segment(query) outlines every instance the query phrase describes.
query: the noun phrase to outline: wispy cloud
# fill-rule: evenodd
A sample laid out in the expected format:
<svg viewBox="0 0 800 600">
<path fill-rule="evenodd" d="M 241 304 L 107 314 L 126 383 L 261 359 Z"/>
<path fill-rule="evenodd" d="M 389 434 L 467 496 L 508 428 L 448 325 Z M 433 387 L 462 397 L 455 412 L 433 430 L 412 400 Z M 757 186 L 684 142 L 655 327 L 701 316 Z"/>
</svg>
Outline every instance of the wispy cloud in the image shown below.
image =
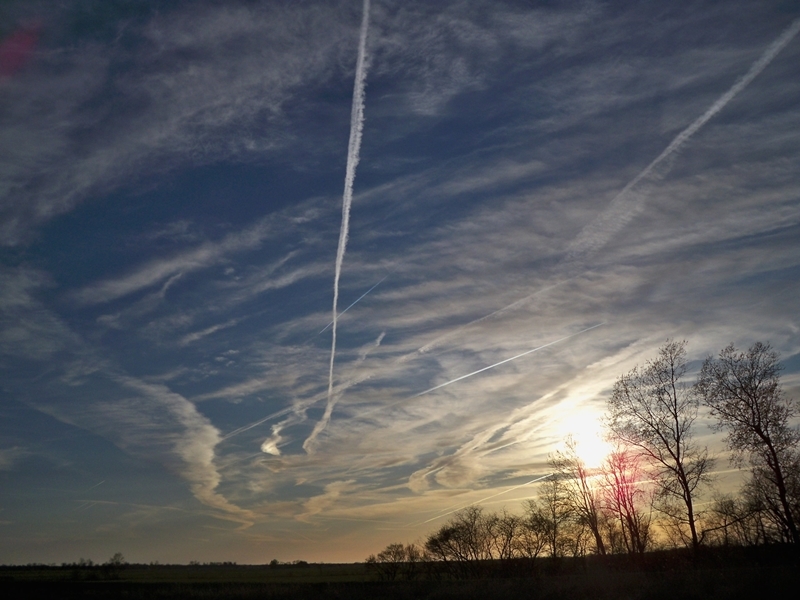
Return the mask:
<svg viewBox="0 0 800 600">
<path fill-rule="evenodd" d="M 651 175 L 657 167 L 674 153 L 712 118 L 751 83 L 794 38 L 800 30 L 800 19 L 793 22 L 764 52 L 745 74 L 740 78 L 699 117 L 677 135 L 666 148 L 616 195 L 606 210 L 584 229 L 570 245 L 567 252 L 567 261 L 572 262 L 583 259 L 606 244 L 610 238 L 628 224 L 643 207 L 643 197 L 636 193 L 637 186 Z"/>
<path fill-rule="evenodd" d="M 22 459 L 29 453 L 23 448 L 17 447 L 0 449 L 0 471 L 4 471 L 11 470 Z"/>
<path fill-rule="evenodd" d="M 76 337 L 61 320 L 49 311 L 38 297 L 43 290 L 52 286 L 51 278 L 41 271 L 23 268 L 0 268 L 0 314 L 3 318 L 0 322 L 0 352 L 7 357 L 34 359 L 46 359 L 54 353 L 75 342 Z"/>
<path fill-rule="evenodd" d="M 103 406 L 98 412 L 110 419 L 120 444 L 135 452 L 142 452 L 147 445 L 161 446 L 166 441 L 172 453 L 182 460 L 181 474 L 189 481 L 194 495 L 206 505 L 219 510 L 247 526 L 253 524 L 254 514 L 235 505 L 218 493 L 217 488 L 221 479 L 214 463 L 214 448 L 220 440 L 219 432 L 208 419 L 200 414 L 191 402 L 162 385 L 146 383 L 123 375 L 119 380 L 124 386 L 137 392 L 141 400 L 128 399 Z M 145 416 L 150 413 L 168 427 L 171 421 L 178 426 L 177 432 L 172 434 L 167 430 L 154 429 Z M 165 440 L 159 440 L 159 436 L 167 436 Z M 143 405 L 136 405 L 142 401 L 150 406 Z"/>
<path fill-rule="evenodd" d="M 279 127 L 285 120 L 284 106 L 299 88 L 308 83 L 324 81 L 337 68 L 334 61 L 339 45 L 347 42 L 349 25 L 334 6 L 293 7 L 290 11 L 273 5 L 253 6 L 200 4 L 191 13 L 160 11 L 142 25 L 132 22 L 119 33 L 125 43 L 103 44 L 98 38 L 66 48 L 41 48 L 23 84 L 8 88 L 8 110 L 0 124 L 2 146 L 18 158 L 0 168 L 0 194 L 7 199 L 0 206 L 2 225 L 0 238 L 4 244 L 17 244 L 30 238 L 32 229 L 44 221 L 73 209 L 93 194 L 102 193 L 138 178 L 142 170 L 162 173 L 182 164 L 201 164 L 233 156 L 245 159 L 291 146 L 293 137 Z M 118 98 L 98 111 L 84 108 L 104 97 L 108 80 Z M 74 16 L 66 5 L 48 22 L 52 28 Z M 267 135 L 252 135 L 253 125 L 263 119 L 270 125 Z M 121 72 L 116 66 L 127 63 L 136 65 Z M 240 134 L 228 136 L 232 128 Z"/>
<path fill-rule="evenodd" d="M 0 269 L 0 364 L 4 395 L 41 413 L 30 429 L 56 428 L 66 441 L 40 440 L 10 420 L 7 448 L 32 448 L 31 439 L 60 457 L 59 473 L 75 473 L 82 491 L 106 478 L 69 517 L 89 531 L 100 522 L 116 537 L 132 531 L 151 548 L 181 529 L 202 527 L 209 551 L 170 559 L 255 561 L 266 552 L 281 559 L 359 560 L 397 535 L 414 540 L 451 511 L 476 502 L 514 508 L 546 472 L 546 458 L 576 421 L 600 416 L 616 377 L 648 357 L 667 338 L 687 338 L 693 359 L 731 343 L 771 340 L 794 370 L 800 342 L 795 303 L 800 291 L 798 141 L 796 16 L 747 2 L 710 6 L 688 2 L 661 6 L 656 20 L 648 3 L 616 9 L 600 2 L 532 9 L 505 2 L 377 2 L 369 13 L 370 103 L 353 203 L 339 293 L 352 307 L 339 312 L 332 395 L 329 391 L 331 354 L 319 332 L 330 319 L 330 272 L 340 227 L 333 189 L 346 163 L 341 141 L 353 119 L 350 91 L 362 3 L 214 3 L 200 2 L 142 13 L 121 27 L 78 35 L 44 23 L 42 45 L 23 70 L 2 84 L 8 110 L 0 119 L 0 206 L 5 268 Z M 107 504 L 117 471 L 136 482 L 137 507 Z M 220 196 L 194 199 L 197 173 L 212 180 Z M 127 455 L 104 451 L 102 466 L 86 461 L 85 448 L 106 448 L 112 442 Z M 145 498 L 172 478 L 171 508 Z M 610 324 L 561 343 L 553 342 L 596 322 Z M 8 478 L 20 476 L 30 457 L 12 458 Z M 348 556 L 323 555 L 325 547 L 348 548 Z M 59 500 L 36 496 L 52 510 Z M 209 528 L 210 517 L 230 520 Z"/>
<path fill-rule="evenodd" d="M 185 346 L 224 329 L 234 326 L 241 322 L 241 319 L 232 319 L 223 323 L 217 324 L 196 332 L 194 332 L 185 336 L 179 341 L 179 345 Z"/>
<path fill-rule="evenodd" d="M 245 525 L 252 523 L 253 514 L 233 504 L 217 492 L 220 476 L 214 464 L 214 449 L 220 440 L 219 432 L 188 400 L 161 384 L 148 383 L 124 373 L 105 358 L 100 358 L 92 347 L 31 295 L 31 286 L 35 288 L 36 278 L 26 271 L 10 274 L 0 304 L 3 314 L 12 309 L 17 315 L 16 335 L 5 326 L 0 334 L 0 339 L 15 336 L 14 348 L 0 347 L 5 363 L 10 355 L 30 362 L 20 366 L 26 371 L 6 380 L 16 397 L 23 402 L 62 421 L 80 426 L 105 437 L 121 448 L 134 454 L 154 459 L 175 470 L 188 481 L 195 496 L 206 505 Z M 35 337 L 53 340 L 46 348 L 41 339 L 28 351 L 20 355 L 23 340 Z M 63 357 L 58 365 L 47 366 L 46 357 L 57 350 Z M 63 401 L 64 394 L 78 393 L 80 401 Z"/>
<path fill-rule="evenodd" d="M 180 253 L 170 258 L 156 260 L 145 266 L 123 277 L 111 279 L 88 286 L 73 293 L 72 297 L 81 304 L 99 304 L 113 300 L 152 286 L 168 278 L 206 268 L 219 263 L 231 254 L 257 248 L 271 231 L 268 219 L 261 222 L 243 231 L 227 235 L 220 242 L 206 242 L 191 250 Z M 279 261 L 277 267 L 284 263 Z"/>
</svg>

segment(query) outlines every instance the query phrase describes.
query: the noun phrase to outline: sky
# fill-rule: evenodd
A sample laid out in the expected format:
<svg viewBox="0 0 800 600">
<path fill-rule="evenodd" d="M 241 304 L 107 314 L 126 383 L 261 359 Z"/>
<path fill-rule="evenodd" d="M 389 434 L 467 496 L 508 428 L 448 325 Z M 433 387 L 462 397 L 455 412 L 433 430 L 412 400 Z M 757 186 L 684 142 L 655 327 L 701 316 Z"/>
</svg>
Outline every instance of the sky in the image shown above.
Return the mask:
<svg viewBox="0 0 800 600">
<path fill-rule="evenodd" d="M 267 1 L 8 0 L 0 5 L 0 563 L 102 561 L 119 551 L 131 562 L 359 561 L 390 543 L 420 540 L 461 506 L 516 510 L 547 471 L 547 458 L 570 433 L 587 440 L 596 432 L 615 379 L 656 354 L 666 339 L 686 340 L 690 372 L 729 343 L 769 342 L 782 354 L 784 390 L 800 398 L 800 3 L 788 0 L 647 2 L 467 0 L 371 0 L 366 21 L 363 0 Z M 720 440 L 701 418 L 696 433 L 729 469 Z M 336 346 L 332 357 L 334 280 L 338 264 Z"/>
</svg>

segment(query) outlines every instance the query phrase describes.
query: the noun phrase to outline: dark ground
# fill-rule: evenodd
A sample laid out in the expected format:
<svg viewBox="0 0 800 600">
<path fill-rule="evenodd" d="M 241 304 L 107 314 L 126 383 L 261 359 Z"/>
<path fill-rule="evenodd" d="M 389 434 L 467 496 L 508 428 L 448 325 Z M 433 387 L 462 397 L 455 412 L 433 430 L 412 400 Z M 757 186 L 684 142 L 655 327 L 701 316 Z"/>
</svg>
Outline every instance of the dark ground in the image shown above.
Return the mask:
<svg viewBox="0 0 800 600">
<path fill-rule="evenodd" d="M 414 581 L 373 581 L 376 575 L 366 570 L 363 564 L 254 566 L 214 565 L 183 566 L 175 565 L 128 565 L 118 569 L 103 567 L 0 567 L 0 587 L 5 598 L 165 599 L 209 600 L 219 598 L 228 600 L 373 599 L 402 600 L 420 599 L 441 600 L 500 598 L 504 599 L 581 600 L 666 600 L 687 599 L 708 600 L 794 597 L 800 587 L 800 555 L 793 547 L 774 547 L 706 550 L 697 555 L 685 551 L 653 552 L 633 562 L 627 556 L 593 557 L 555 561 L 548 559 L 511 564 L 487 563 L 482 568 L 483 577 L 469 580 L 450 579 L 444 574 Z"/>
</svg>

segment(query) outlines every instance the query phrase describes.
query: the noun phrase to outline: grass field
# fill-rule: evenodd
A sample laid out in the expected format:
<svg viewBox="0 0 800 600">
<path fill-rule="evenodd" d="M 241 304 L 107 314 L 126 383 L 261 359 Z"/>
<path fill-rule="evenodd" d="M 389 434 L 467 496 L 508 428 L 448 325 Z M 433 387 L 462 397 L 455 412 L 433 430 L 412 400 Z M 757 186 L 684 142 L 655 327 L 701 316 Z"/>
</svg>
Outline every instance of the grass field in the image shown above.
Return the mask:
<svg viewBox="0 0 800 600">
<path fill-rule="evenodd" d="M 709 551 L 699 556 L 684 552 L 652 553 L 634 562 L 625 557 L 593 557 L 555 561 L 540 559 L 526 577 L 505 577 L 500 565 L 487 565 L 488 576 L 478 579 L 458 580 L 431 573 L 416 581 L 374 581 L 375 575 L 362 564 L 327 564 L 263 566 L 247 565 L 127 565 L 120 569 L 31 566 L 27 567 L 0 567 L 0 582 L 6 598 L 44 597 L 49 598 L 191 599 L 270 600 L 384 598 L 388 600 L 428 599 L 432 600 L 501 598 L 505 599 L 584 600 L 649 600 L 686 599 L 709 600 L 793 597 L 800 585 L 800 559 L 792 548 L 753 548 Z"/>
</svg>

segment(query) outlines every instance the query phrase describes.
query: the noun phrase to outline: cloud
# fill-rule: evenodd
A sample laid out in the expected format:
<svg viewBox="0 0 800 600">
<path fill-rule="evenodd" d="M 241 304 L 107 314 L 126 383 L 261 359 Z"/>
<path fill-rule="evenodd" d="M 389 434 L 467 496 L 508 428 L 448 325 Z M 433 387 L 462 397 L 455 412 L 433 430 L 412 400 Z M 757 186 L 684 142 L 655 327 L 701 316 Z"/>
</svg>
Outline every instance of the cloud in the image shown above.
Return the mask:
<svg viewBox="0 0 800 600">
<path fill-rule="evenodd" d="M 16 446 L 8 448 L 0 449 L 0 471 L 11 471 L 19 461 L 25 457 L 28 453 L 24 448 Z"/>
<path fill-rule="evenodd" d="M 325 511 L 335 504 L 343 494 L 353 491 L 355 480 L 345 480 L 332 482 L 325 485 L 323 494 L 311 498 L 304 503 L 305 511 L 297 516 L 297 519 L 301 521 L 308 521 L 313 517 Z"/>
<path fill-rule="evenodd" d="M 268 219 L 262 221 L 243 231 L 228 235 L 219 242 L 206 242 L 193 249 L 165 259 L 158 259 L 128 275 L 93 284 L 73 293 L 72 297 L 80 304 L 99 304 L 125 296 L 156 284 L 168 278 L 181 275 L 218 264 L 231 254 L 256 249 L 270 232 Z"/>
<path fill-rule="evenodd" d="M 161 384 L 148 383 L 124 373 L 72 331 L 33 295 L 44 280 L 40 274 L 22 269 L 2 272 L 4 284 L 0 296 L 1 315 L 0 344 L 8 389 L 14 398 L 58 419 L 101 435 L 130 453 L 156 460 L 175 471 L 188 482 L 194 495 L 204 504 L 221 512 L 224 517 L 247 525 L 252 523 L 253 514 L 233 504 L 216 491 L 221 479 L 214 463 L 214 449 L 220 440 L 219 432 L 188 400 Z M 51 358 L 57 351 L 60 359 L 54 363 Z"/>
<path fill-rule="evenodd" d="M 762 54 L 751 66 L 747 72 L 741 77 L 702 114 L 676 136 L 665 149 L 616 195 L 607 209 L 590 224 L 586 226 L 570 245 L 568 252 L 568 261 L 580 260 L 603 246 L 612 236 L 623 228 L 642 208 L 643 199 L 636 189 L 638 185 L 652 174 L 658 166 L 672 155 L 755 79 L 795 37 L 800 30 L 800 18 L 791 24 Z"/>
<path fill-rule="evenodd" d="M 286 108 L 302 87 L 324 83 L 335 69 L 340 46 L 350 43 L 351 23 L 336 6 L 219 5 L 199 2 L 186 12 L 175 10 L 152 13 L 141 25 L 131 21 L 121 34 L 124 43 L 104 42 L 98 37 L 59 48 L 47 48 L 38 54 L 36 68 L 15 86 L 5 88 L 7 110 L 0 122 L 0 154 L 14 153 L 15 161 L 3 161 L 0 171 L 0 188 L 3 244 L 14 245 L 30 239 L 32 230 L 44 221 L 68 212 L 89 198 L 139 179 L 142 172 L 163 173 L 181 165 L 197 165 L 233 157 L 245 160 L 291 146 L 293 137 L 283 126 L 287 118 Z M 48 23 L 57 30 L 59 21 L 69 21 L 71 7 L 62 7 Z"/>
<path fill-rule="evenodd" d="M 25 402 L 58 419 L 101 435 L 131 455 L 157 461 L 180 476 L 188 483 L 192 493 L 201 503 L 214 510 L 216 516 L 248 526 L 254 522 L 255 514 L 234 504 L 217 491 L 221 478 L 215 463 L 215 446 L 220 442 L 220 434 L 207 418 L 200 414 L 192 403 L 160 384 L 147 383 L 107 368 L 68 384 L 71 391 L 82 395 L 87 399 L 77 405 L 59 401 L 59 396 L 51 392 L 50 398 L 46 400 L 26 395 Z M 105 390 L 97 399 L 99 389 Z"/>
<path fill-rule="evenodd" d="M 202 339 L 207 336 L 215 333 L 218 331 L 232 327 L 241 322 L 241 319 L 231 319 L 224 323 L 214 325 L 204 329 L 187 335 L 180 339 L 179 345 L 185 346 Z"/>
<path fill-rule="evenodd" d="M 282 423 L 278 424 L 272 426 L 272 433 L 271 437 L 264 441 L 261 446 L 261 451 L 264 453 L 276 456 L 281 456 L 279 445 L 283 440 L 282 436 L 279 434 L 285 425 L 286 421 Z"/>
<path fill-rule="evenodd" d="M 522 49 L 540 52 L 545 48 L 579 36 L 583 25 L 589 23 L 594 10 L 589 3 L 576 9 L 518 11 L 505 3 L 496 4 L 488 15 L 483 5 L 462 1 L 455 1 L 430 6 L 420 3 L 378 3 L 375 7 L 374 71 L 377 79 L 392 78 L 403 93 L 397 95 L 402 110 L 428 119 L 448 113 L 448 104 L 462 93 L 490 88 L 488 72 L 500 65 L 513 69 L 514 65 L 509 56 Z"/>
<path fill-rule="evenodd" d="M 183 461 L 179 472 L 190 484 L 193 494 L 205 505 L 220 511 L 229 518 L 248 526 L 254 524 L 254 513 L 236 506 L 216 490 L 222 480 L 214 463 L 215 457 L 214 448 L 220 441 L 219 432 L 208 419 L 200 414 L 192 403 L 162 385 L 146 383 L 136 379 L 122 376 L 119 381 L 126 387 L 136 391 L 140 397 L 106 405 L 98 409 L 100 414 L 106 416 L 113 425 L 113 435 L 117 436 L 118 444 L 137 453 L 143 451 L 144 447 L 158 447 L 166 441 L 170 451 Z M 176 433 L 169 433 L 170 428 L 178 429 Z M 155 422 L 159 423 L 159 427 L 153 427 Z"/>
<path fill-rule="evenodd" d="M 373 518 L 410 539 L 427 531 L 418 523 L 479 500 L 515 506 L 570 426 L 570 416 L 601 413 L 614 379 L 651 355 L 666 338 L 686 338 L 696 360 L 726 344 L 769 340 L 789 358 L 798 354 L 798 182 L 796 38 L 751 84 L 636 185 L 646 207 L 624 222 L 601 217 L 609 202 L 736 81 L 787 25 L 787 17 L 734 7 L 668 6 L 655 21 L 644 5 L 620 11 L 590 2 L 568 10 L 523 10 L 509 3 L 452 2 L 437 6 L 388 0 L 373 4 L 369 112 L 340 293 L 353 300 L 388 273 L 388 279 L 348 311 L 337 342 L 334 402 L 326 413 L 327 351 L 319 331 L 329 320 L 329 278 L 336 238 L 335 176 L 341 162 L 360 3 L 253 7 L 229 3 L 144 18 L 131 31 L 144 53 L 123 69 L 124 47 L 89 57 L 90 41 L 44 59 L 84 73 L 87 91 L 67 90 L 58 126 L 39 126 L 23 108 L 14 108 L 21 122 L 1 121 L 20 135 L 20 164 L 0 165 L 26 195 L 54 189 L 56 174 L 146 134 L 152 137 L 152 159 L 169 169 L 221 160 L 302 171 L 306 189 L 283 197 L 236 198 L 255 216 L 249 224 L 219 223 L 214 236 L 203 231 L 199 212 L 133 225 L 125 241 L 127 271 L 113 271 L 76 290 L 58 287 L 71 263 L 68 252 L 30 267 L 0 269 L 0 345 L 8 393 L 118 445 L 131 456 L 165 466 L 215 515 L 264 525 L 283 547 L 301 531 L 319 541 L 364 533 L 351 519 Z M 153 173 L 145 153 L 134 143 L 130 163 L 114 154 L 108 170 L 84 171 L 81 191 L 51 210 L 47 192 L 31 202 L 45 212 L 26 220 L 19 195 L 8 201 L 19 239 L 49 218 L 107 190 Z M 268 56 L 302 71 L 308 52 L 327 52 L 309 72 L 267 94 L 257 64 L 269 72 Z M 77 142 L 78 103 L 122 112 L 88 124 Z M 36 261 L 52 240 L 42 227 L 43 245 L 7 251 L 11 261 Z M 566 275 L 560 270 L 576 239 L 587 242 L 580 269 Z M 311 8 L 336 31 L 298 51 L 294 41 L 322 30 Z M 523 353 L 600 321 L 602 328 L 537 352 Z M 256 526 L 225 538 L 238 548 L 254 543 Z M 98 88 L 118 85 L 121 105 L 106 105 Z M 26 71 L 33 88 L 8 93 L 35 100 L 40 74 Z M 280 25 L 287 54 L 267 38 Z M 327 82 L 338 81 L 334 100 L 318 93 Z M 517 357 L 467 380 L 458 378 Z M 53 75 L 52 92 L 68 81 Z"/>
<path fill-rule="evenodd" d="M 50 312 L 37 297 L 42 291 L 52 286 L 51 278 L 41 271 L 27 268 L 0 268 L 0 354 L 5 355 L 6 362 L 14 358 L 45 360 L 65 347 L 75 343 L 76 336 L 64 325 L 62 321 Z"/>
</svg>

